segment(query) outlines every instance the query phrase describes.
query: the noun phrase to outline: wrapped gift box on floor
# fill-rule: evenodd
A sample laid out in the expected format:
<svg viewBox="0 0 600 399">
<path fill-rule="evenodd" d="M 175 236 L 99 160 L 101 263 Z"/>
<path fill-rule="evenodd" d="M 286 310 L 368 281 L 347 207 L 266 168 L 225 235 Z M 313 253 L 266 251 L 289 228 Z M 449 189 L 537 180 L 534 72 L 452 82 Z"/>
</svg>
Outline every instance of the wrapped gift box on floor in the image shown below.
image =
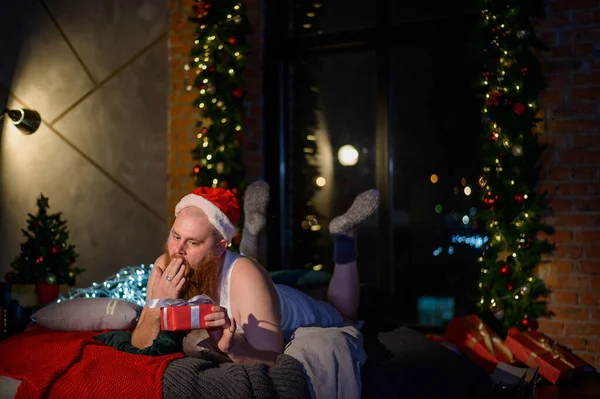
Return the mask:
<svg viewBox="0 0 600 399">
<path fill-rule="evenodd" d="M 444 337 L 458 348 L 463 353 L 467 355 L 471 360 L 484 369 L 488 374 L 492 373 L 497 366 L 499 362 L 510 364 L 514 363 L 514 357 L 510 350 L 505 346 L 500 338 L 483 323 L 479 317 L 475 315 L 468 315 L 470 316 L 458 317 L 451 320 L 445 332 Z"/>
<path fill-rule="evenodd" d="M 214 305 L 211 299 L 205 295 L 198 295 L 187 301 L 182 299 L 152 299 L 148 301 L 148 307 L 153 308 L 160 308 L 160 313 L 161 329 L 167 331 L 185 331 L 202 328 L 206 328 L 205 316 L 209 314 L 213 313 L 212 308 Z"/>
<path fill-rule="evenodd" d="M 539 366 L 539 372 L 545 379 L 554 384 L 565 380 L 584 369 L 587 363 L 581 359 L 564 349 L 557 346 L 555 342 L 540 332 L 534 331 L 521 332 L 515 328 L 511 328 L 505 341 L 506 346 L 513 352 L 516 358 L 529 366 Z"/>
</svg>

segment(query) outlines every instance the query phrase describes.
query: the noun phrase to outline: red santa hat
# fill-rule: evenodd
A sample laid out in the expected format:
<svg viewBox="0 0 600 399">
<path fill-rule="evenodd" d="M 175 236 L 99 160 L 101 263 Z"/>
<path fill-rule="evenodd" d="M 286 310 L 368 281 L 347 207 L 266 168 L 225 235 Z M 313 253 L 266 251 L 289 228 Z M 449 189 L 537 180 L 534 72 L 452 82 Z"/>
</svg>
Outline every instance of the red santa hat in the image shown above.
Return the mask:
<svg viewBox="0 0 600 399">
<path fill-rule="evenodd" d="M 237 233 L 235 226 L 241 216 L 241 210 L 238 198 L 230 191 L 221 188 L 199 187 L 187 195 L 182 198 L 175 208 L 175 217 L 184 209 L 188 207 L 196 207 L 202 210 L 207 216 L 210 222 L 221 234 L 229 243 Z"/>
</svg>

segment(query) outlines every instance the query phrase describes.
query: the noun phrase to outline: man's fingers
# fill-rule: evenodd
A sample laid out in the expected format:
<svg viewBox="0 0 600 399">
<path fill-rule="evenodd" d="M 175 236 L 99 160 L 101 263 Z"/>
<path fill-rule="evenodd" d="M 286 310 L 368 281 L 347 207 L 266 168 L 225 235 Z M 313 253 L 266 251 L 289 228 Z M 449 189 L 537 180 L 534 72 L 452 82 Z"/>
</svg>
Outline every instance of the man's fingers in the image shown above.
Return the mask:
<svg viewBox="0 0 600 399">
<path fill-rule="evenodd" d="M 221 319 L 217 320 L 211 321 L 206 321 L 206 326 L 209 327 L 219 327 L 223 328 L 229 325 L 229 322 L 225 319 Z"/>
<path fill-rule="evenodd" d="M 171 282 L 179 271 L 179 268 L 183 266 L 182 265 L 183 259 L 181 258 L 174 258 L 169 264 L 163 273 L 165 278 L 169 278 L 170 280 Z"/>
<path fill-rule="evenodd" d="M 233 317 L 231 317 L 230 321 L 229 332 L 232 334 L 234 334 L 237 328 L 237 324 L 235 318 Z"/>
<path fill-rule="evenodd" d="M 185 283 L 185 276 L 178 281 L 178 282 L 175 288 L 177 292 L 178 295 L 179 293 L 183 287 Z"/>
<path fill-rule="evenodd" d="M 216 313 L 211 313 L 205 316 L 205 320 L 208 321 L 212 321 L 220 319 L 225 319 L 226 317 L 226 313 L 222 312 L 214 312 Z"/>
<path fill-rule="evenodd" d="M 186 268 L 184 264 L 181 264 L 174 277 L 173 280 L 177 280 L 182 278 L 184 275 Z"/>
</svg>

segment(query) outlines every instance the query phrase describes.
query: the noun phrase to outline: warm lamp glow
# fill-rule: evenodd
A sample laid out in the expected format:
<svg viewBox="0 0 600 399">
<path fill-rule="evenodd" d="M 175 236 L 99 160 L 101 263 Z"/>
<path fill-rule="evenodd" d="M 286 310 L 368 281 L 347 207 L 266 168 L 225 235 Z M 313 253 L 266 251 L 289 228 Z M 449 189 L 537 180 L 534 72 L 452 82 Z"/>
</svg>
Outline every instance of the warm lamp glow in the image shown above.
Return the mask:
<svg viewBox="0 0 600 399">
<path fill-rule="evenodd" d="M 351 145 L 343 145 L 338 151 L 338 159 L 341 165 L 346 166 L 352 166 L 357 164 L 359 158 L 359 154 L 355 147 Z"/>
</svg>

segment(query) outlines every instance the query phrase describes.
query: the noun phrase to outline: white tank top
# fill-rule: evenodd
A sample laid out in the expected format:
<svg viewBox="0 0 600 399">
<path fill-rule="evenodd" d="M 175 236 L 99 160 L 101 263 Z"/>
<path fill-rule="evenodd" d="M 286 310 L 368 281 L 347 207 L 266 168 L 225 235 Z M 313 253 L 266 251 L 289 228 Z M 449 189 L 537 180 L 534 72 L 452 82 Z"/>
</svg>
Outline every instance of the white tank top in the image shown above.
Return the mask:
<svg viewBox="0 0 600 399">
<path fill-rule="evenodd" d="M 241 257 L 241 256 L 232 252 L 227 250 L 223 266 L 221 273 L 221 281 L 220 290 L 219 305 L 227 310 L 228 314 L 231 318 L 230 299 L 230 295 L 229 291 L 230 283 L 232 272 L 237 262 Z M 238 324 L 238 330 L 240 327 Z"/>
<path fill-rule="evenodd" d="M 343 318 L 335 308 L 328 303 L 316 300 L 302 292 L 294 288 L 288 286 L 275 284 L 280 303 L 281 319 L 282 330 L 285 332 L 294 330 L 299 327 L 308 326 L 315 326 L 326 327 L 338 324 L 343 322 Z M 219 301 L 219 305 L 227 310 L 229 316 L 231 317 L 230 298 L 230 283 L 232 272 L 238 260 L 244 256 L 226 250 L 226 253 L 221 275 L 221 283 Z M 238 324 L 236 330 L 243 330 L 241 324 Z"/>
</svg>

